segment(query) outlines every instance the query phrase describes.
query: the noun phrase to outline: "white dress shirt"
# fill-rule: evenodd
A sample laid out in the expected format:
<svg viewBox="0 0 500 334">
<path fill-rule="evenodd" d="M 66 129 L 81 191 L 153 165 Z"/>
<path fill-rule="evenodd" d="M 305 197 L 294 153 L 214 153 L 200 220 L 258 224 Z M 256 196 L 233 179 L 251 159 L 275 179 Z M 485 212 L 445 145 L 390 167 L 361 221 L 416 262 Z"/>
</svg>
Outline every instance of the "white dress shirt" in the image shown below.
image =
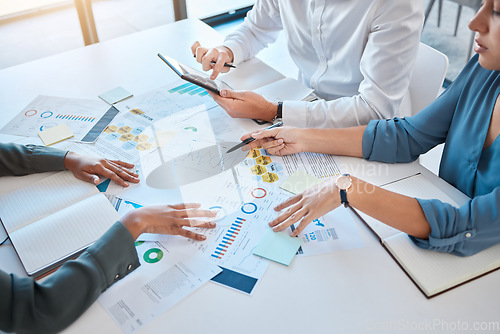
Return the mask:
<svg viewBox="0 0 500 334">
<path fill-rule="evenodd" d="M 226 37 L 224 44 L 233 51 L 235 64 L 254 57 L 260 50 L 276 39 L 279 32 L 283 29 L 288 42 L 288 50 L 299 71 L 299 80 L 312 89 L 322 100 L 314 102 L 294 101 L 283 101 L 283 120 L 285 124 L 300 127 L 343 127 L 367 124 L 372 119 L 390 118 L 412 114 L 407 95 L 411 72 L 417 53 L 423 21 L 424 0 L 258 0 L 236 31 Z"/>
</svg>

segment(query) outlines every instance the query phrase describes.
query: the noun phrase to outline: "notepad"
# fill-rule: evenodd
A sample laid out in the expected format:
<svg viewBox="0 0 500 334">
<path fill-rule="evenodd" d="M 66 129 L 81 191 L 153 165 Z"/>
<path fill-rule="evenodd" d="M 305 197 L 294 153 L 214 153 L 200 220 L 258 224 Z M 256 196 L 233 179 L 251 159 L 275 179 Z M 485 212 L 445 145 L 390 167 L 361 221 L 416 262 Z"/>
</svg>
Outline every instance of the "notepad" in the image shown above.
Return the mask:
<svg viewBox="0 0 500 334">
<path fill-rule="evenodd" d="M 322 182 L 322 180 L 301 170 L 297 170 L 292 174 L 281 184 L 280 188 L 284 190 L 288 191 L 294 194 L 298 194 Z"/>
<path fill-rule="evenodd" d="M 0 197 L 0 217 L 3 225 L 28 275 L 36 278 L 58 267 L 65 261 L 78 255 L 102 235 L 120 217 L 111 204 L 104 195 L 100 193 L 94 185 L 77 179 L 68 171 L 64 171 Z"/>
<path fill-rule="evenodd" d="M 382 245 L 424 295 L 429 298 L 433 297 L 495 270 L 500 269 L 500 245 L 494 246 L 469 257 L 463 257 L 420 248 L 404 233 L 386 225 L 379 221 L 361 212 L 355 211 L 378 237 Z M 389 184 L 382 188 L 408 196 L 423 199 L 438 199 L 457 207 L 459 206 L 455 201 L 433 184 L 433 181 L 420 174 L 412 176 Z"/>
<path fill-rule="evenodd" d="M 98 96 L 107 103 L 111 105 L 117 103 L 126 99 L 133 96 L 134 95 L 129 92 L 121 87 L 117 87 L 100 95 Z"/>
<path fill-rule="evenodd" d="M 44 145 L 49 146 L 67 139 L 74 137 L 73 133 L 66 123 L 63 123 L 59 125 L 52 128 L 45 129 L 45 130 L 38 133 L 39 137 L 40 137 L 44 144 Z"/>
<path fill-rule="evenodd" d="M 303 240 L 295 237 L 291 237 L 285 232 L 275 232 L 271 229 L 268 229 L 259 243 L 253 252 L 253 254 L 257 255 L 282 264 L 288 266 L 302 244 Z"/>
</svg>

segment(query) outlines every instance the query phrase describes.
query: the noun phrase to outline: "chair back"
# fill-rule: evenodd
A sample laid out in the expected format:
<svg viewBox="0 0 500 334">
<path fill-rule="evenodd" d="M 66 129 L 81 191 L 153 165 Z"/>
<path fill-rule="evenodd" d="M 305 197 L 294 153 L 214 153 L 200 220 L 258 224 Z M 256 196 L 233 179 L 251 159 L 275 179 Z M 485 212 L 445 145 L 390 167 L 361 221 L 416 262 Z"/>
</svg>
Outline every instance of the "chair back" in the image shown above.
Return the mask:
<svg viewBox="0 0 500 334">
<path fill-rule="evenodd" d="M 438 96 L 444 80 L 448 66 L 448 57 L 444 54 L 423 43 L 420 43 L 416 61 L 413 68 L 409 86 L 409 90 L 411 101 L 411 107 L 412 115 L 414 115 L 431 103 Z"/>
</svg>

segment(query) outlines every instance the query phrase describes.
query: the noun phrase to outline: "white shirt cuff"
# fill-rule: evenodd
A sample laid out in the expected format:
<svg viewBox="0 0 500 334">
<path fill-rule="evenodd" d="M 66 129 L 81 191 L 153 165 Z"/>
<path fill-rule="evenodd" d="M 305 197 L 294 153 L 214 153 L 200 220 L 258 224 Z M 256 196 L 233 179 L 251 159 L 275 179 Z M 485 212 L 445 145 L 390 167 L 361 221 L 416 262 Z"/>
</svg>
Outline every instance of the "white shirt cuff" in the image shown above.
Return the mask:
<svg viewBox="0 0 500 334">
<path fill-rule="evenodd" d="M 223 45 L 229 48 L 233 53 L 233 65 L 237 65 L 244 61 L 243 56 L 243 51 L 239 44 L 235 41 L 229 39 L 224 41 Z"/>
<path fill-rule="evenodd" d="M 303 101 L 284 101 L 283 104 L 282 115 L 282 119 L 285 126 L 291 126 L 303 128 L 307 127 L 307 110 L 309 102 Z"/>
</svg>

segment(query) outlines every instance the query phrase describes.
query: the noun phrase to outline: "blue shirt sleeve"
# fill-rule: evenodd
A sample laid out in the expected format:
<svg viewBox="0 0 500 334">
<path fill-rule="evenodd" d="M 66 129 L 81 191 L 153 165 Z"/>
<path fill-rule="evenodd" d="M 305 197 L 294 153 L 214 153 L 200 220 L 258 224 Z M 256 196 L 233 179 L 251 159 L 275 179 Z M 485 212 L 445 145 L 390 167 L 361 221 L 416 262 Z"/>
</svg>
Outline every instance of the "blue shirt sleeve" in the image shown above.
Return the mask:
<svg viewBox="0 0 500 334">
<path fill-rule="evenodd" d="M 414 242 L 420 247 L 433 250 L 450 253 L 461 256 L 469 256 L 488 248 L 499 243 L 500 237 L 500 187 L 497 187 L 494 191 L 485 195 L 475 197 L 457 209 L 451 205 L 442 202 L 438 200 L 418 200 L 431 227 L 431 232 L 427 240 L 411 237 Z"/>
<path fill-rule="evenodd" d="M 388 120 L 373 120 L 369 122 L 364 132 L 362 141 L 363 157 L 368 160 L 378 161 L 390 163 L 394 163 L 398 162 L 405 163 L 413 161 L 419 157 L 419 155 L 425 153 L 437 145 L 443 143 L 446 139 L 458 100 L 469 75 L 466 67 L 460 76 L 434 102 L 414 116 L 402 118 L 396 118 Z"/>
</svg>

